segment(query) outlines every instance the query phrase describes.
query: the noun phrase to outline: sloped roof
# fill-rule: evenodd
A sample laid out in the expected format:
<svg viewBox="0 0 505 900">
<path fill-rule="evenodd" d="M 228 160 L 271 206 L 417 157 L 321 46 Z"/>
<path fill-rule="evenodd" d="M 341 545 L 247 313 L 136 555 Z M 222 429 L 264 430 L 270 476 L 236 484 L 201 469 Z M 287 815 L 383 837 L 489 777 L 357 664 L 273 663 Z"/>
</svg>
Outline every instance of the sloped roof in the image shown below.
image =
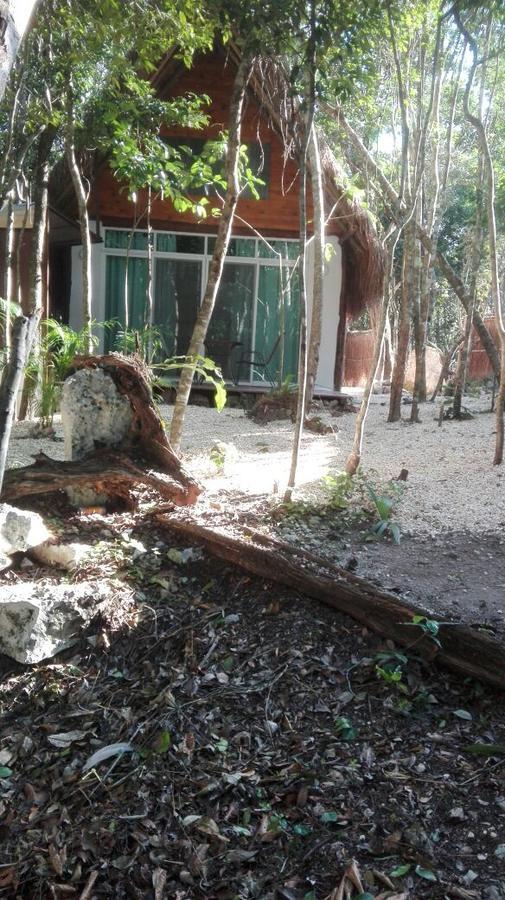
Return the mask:
<svg viewBox="0 0 505 900">
<path fill-rule="evenodd" d="M 325 180 L 326 212 L 331 218 L 327 228 L 328 233 L 337 235 L 343 247 L 344 282 L 343 287 L 347 301 L 347 312 L 350 317 L 355 317 L 368 305 L 374 304 L 382 295 L 384 276 L 384 254 L 371 218 L 358 202 L 350 197 L 345 187 L 346 178 L 323 134 L 319 133 L 322 166 Z M 290 94 L 282 65 L 269 58 L 257 58 L 249 82 L 249 89 L 284 144 L 286 156 L 295 156 L 299 117 L 295 100 Z M 167 98 L 186 69 L 174 47 L 165 56 L 151 78 L 151 82 L 161 97 Z M 223 55 L 229 55 L 236 64 L 240 57 L 240 49 L 233 43 L 227 48 L 222 48 Z"/>
</svg>

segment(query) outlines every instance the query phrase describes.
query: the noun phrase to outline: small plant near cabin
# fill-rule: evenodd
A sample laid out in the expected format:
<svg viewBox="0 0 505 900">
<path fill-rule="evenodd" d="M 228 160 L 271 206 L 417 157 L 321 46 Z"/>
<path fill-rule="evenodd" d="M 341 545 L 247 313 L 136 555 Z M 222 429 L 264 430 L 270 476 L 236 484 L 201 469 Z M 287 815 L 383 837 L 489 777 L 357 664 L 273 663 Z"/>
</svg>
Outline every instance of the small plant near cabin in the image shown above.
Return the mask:
<svg viewBox="0 0 505 900">
<path fill-rule="evenodd" d="M 211 460 L 214 464 L 219 474 L 224 471 L 225 459 L 225 454 L 222 448 L 216 445 L 211 448 L 209 456 Z"/>
<path fill-rule="evenodd" d="M 395 544 L 399 544 L 401 538 L 399 526 L 391 519 L 394 502 L 392 497 L 385 495 L 379 495 L 371 485 L 367 485 L 368 493 L 372 501 L 379 519 L 371 528 L 369 534 L 370 538 L 380 538 L 389 535 Z"/>
<path fill-rule="evenodd" d="M 340 472 L 335 475 L 327 474 L 323 479 L 329 494 L 329 505 L 335 509 L 347 509 L 354 489 L 354 485 L 352 477 L 345 472 Z"/>
<path fill-rule="evenodd" d="M 377 662 L 375 666 L 375 670 L 378 678 L 391 685 L 404 694 L 408 693 L 408 688 L 403 682 L 404 671 L 403 666 L 407 665 L 408 660 L 405 655 L 398 652 L 389 653 L 383 652 L 378 652 L 375 658 Z"/>
<path fill-rule="evenodd" d="M 31 396 L 37 396 L 37 385 L 40 377 L 40 386 L 35 408 L 41 418 L 42 428 L 51 428 L 55 414 L 59 408 L 63 383 L 71 368 L 74 358 L 80 354 L 87 354 L 89 338 L 87 328 L 77 331 L 55 319 L 50 318 L 42 321 L 41 325 L 42 333 L 39 353 L 31 355 L 25 370 L 26 377 Z M 96 347 L 99 339 L 93 335 L 93 343 Z"/>
<path fill-rule="evenodd" d="M 160 387 L 174 387 L 173 379 L 157 373 L 162 372 L 178 372 L 185 367 L 195 364 L 195 376 L 208 383 L 213 385 L 215 392 L 215 407 L 220 413 L 226 404 L 227 394 L 224 381 L 220 367 L 211 359 L 200 355 L 194 357 L 186 356 L 175 356 L 153 366 L 153 385 Z"/>
</svg>

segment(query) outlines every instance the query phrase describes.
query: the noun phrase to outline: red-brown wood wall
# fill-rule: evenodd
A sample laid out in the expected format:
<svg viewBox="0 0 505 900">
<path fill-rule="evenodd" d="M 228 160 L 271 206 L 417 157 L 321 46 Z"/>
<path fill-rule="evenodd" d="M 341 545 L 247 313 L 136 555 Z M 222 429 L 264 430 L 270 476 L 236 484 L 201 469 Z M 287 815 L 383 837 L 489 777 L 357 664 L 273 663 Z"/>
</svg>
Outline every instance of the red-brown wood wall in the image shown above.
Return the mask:
<svg viewBox="0 0 505 900">
<path fill-rule="evenodd" d="M 249 93 L 246 105 L 242 133 L 243 142 L 258 140 L 270 146 L 270 173 L 267 199 L 239 199 L 237 215 L 266 236 L 296 237 L 298 233 L 298 191 L 297 164 L 292 160 L 285 160 L 282 142 L 272 129 L 253 96 Z M 215 138 L 228 127 L 229 104 L 236 65 L 219 51 L 198 58 L 192 69 L 184 72 L 177 82 L 171 94 L 176 97 L 189 92 L 208 95 L 212 101 L 207 109 L 211 124 L 202 130 L 176 128 L 164 129 L 165 136 L 180 137 Z M 126 189 L 120 187 L 111 171 L 103 167 L 89 205 L 93 215 L 97 213 L 104 224 L 129 226 L 132 220 L 133 206 L 128 200 Z M 211 217 L 199 223 L 191 213 L 178 214 L 169 201 L 154 200 L 152 212 L 153 227 L 177 230 L 196 230 L 216 232 L 217 221 Z M 250 234 L 250 230 L 236 217 L 234 233 Z M 142 209 L 142 201 L 139 197 L 138 209 Z"/>
</svg>

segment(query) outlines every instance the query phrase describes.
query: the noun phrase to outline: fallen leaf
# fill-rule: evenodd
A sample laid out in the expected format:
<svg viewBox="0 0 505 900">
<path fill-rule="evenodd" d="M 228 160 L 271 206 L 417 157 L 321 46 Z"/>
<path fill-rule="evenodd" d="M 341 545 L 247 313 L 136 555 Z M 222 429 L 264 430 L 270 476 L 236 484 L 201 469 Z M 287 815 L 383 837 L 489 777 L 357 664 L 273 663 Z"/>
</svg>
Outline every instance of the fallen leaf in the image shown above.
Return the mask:
<svg viewBox="0 0 505 900">
<path fill-rule="evenodd" d="M 100 764 L 102 762 L 114 756 L 129 752 L 134 752 L 134 748 L 130 743 L 124 742 L 111 744 L 104 747 L 95 752 L 83 765 L 82 771 L 86 772 Z"/>
<path fill-rule="evenodd" d="M 67 732 L 49 735 L 48 736 L 48 742 L 54 746 L 61 749 L 66 749 L 74 742 L 82 740 L 87 736 L 88 732 L 85 732 L 76 730 Z"/>
</svg>

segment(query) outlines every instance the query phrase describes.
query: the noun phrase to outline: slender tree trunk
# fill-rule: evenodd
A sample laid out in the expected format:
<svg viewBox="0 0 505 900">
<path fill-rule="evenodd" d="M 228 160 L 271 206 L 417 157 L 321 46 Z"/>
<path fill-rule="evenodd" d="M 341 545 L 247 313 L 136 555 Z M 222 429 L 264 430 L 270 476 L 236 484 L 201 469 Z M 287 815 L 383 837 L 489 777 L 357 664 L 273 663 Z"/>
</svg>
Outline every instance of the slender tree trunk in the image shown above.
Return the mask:
<svg viewBox="0 0 505 900">
<path fill-rule="evenodd" d="M 471 351 L 473 328 L 473 312 L 476 304 L 477 284 L 477 278 L 481 260 L 483 233 L 483 196 L 482 192 L 484 175 L 482 154 L 479 163 L 479 171 L 477 187 L 476 208 L 476 217 L 473 231 L 472 246 L 470 254 L 470 278 L 469 290 L 473 298 L 470 307 L 465 323 L 464 338 L 459 350 L 456 371 L 454 381 L 453 417 L 458 420 L 461 416 L 463 394 L 465 389 L 469 356 Z"/>
<path fill-rule="evenodd" d="M 405 211 L 405 204 L 401 202 L 397 193 L 371 155 L 356 132 L 347 121 L 340 107 L 333 108 L 325 103 L 325 109 L 336 118 L 342 129 L 349 139 L 355 152 L 359 166 L 368 180 L 373 179 L 384 198 L 388 201 L 394 221 L 401 224 Z M 467 313 L 470 306 L 471 299 L 460 277 L 455 271 L 446 258 L 423 228 L 418 225 L 417 236 L 424 246 L 432 255 L 434 263 L 438 268 L 462 304 Z M 482 344 L 483 348 L 487 354 L 494 372 L 499 378 L 500 368 L 500 358 L 493 340 L 483 320 L 478 311 L 474 309 L 473 322 Z"/>
<path fill-rule="evenodd" d="M 388 256 L 388 276 L 386 288 L 381 303 L 380 312 L 376 327 L 373 356 L 359 411 L 356 418 L 353 446 L 346 462 L 345 472 L 354 477 L 361 462 L 364 430 L 372 392 L 380 364 L 384 357 L 386 332 L 388 327 L 390 299 L 394 292 L 393 273 L 395 251 L 400 233 L 398 228 L 393 236 L 389 236 L 391 241 Z"/>
<path fill-rule="evenodd" d="M 317 132 L 313 124 L 311 131 L 308 149 L 308 159 L 310 172 L 313 203 L 314 235 L 314 257 L 311 322 L 307 366 L 307 387 L 305 403 L 305 410 L 308 411 L 313 398 L 318 369 L 322 327 L 323 290 L 324 274 L 325 230 L 324 197 L 321 164 Z"/>
<path fill-rule="evenodd" d="M 147 295 L 146 324 L 149 329 L 149 337 L 145 353 L 146 361 L 150 361 L 152 355 L 153 343 L 151 330 L 153 325 L 154 315 L 153 280 L 153 233 L 151 217 L 152 209 L 152 191 L 151 186 L 148 186 L 147 219 L 147 240 L 148 244 L 147 253 Z"/>
<path fill-rule="evenodd" d="M 468 363 L 472 343 L 473 327 L 473 312 L 476 307 L 477 299 L 477 282 L 482 253 L 483 231 L 483 211 L 484 161 L 482 150 L 479 143 L 479 152 L 477 182 L 476 187 L 476 207 L 470 255 L 468 290 L 471 301 L 465 324 L 464 338 L 459 349 L 454 383 L 453 416 L 456 420 L 461 418 L 462 400 L 466 383 Z M 485 58 L 481 70 L 480 77 L 479 106 L 479 119 L 483 118 L 487 67 Z M 489 51 L 490 29 L 487 30 L 485 56 L 486 58 Z"/>
<path fill-rule="evenodd" d="M 18 316 L 14 321 L 12 332 L 12 340 L 9 363 L 5 368 L 0 388 L 0 495 L 2 489 L 3 479 L 6 467 L 7 455 L 10 437 L 14 420 L 17 397 L 22 383 L 24 367 L 27 361 L 27 351 L 28 337 L 30 330 L 30 318 L 23 316 Z"/>
<path fill-rule="evenodd" d="M 412 219 L 405 228 L 404 236 L 401 295 L 398 328 L 398 339 L 393 370 L 391 377 L 391 386 L 388 422 L 395 422 L 401 420 L 401 412 L 402 396 L 409 345 L 410 331 L 410 314 L 414 272 L 413 259 L 413 252 L 415 247 L 414 225 Z"/>
<path fill-rule="evenodd" d="M 180 447 L 186 410 L 197 363 L 197 357 L 205 340 L 216 300 L 232 228 L 234 214 L 239 194 L 239 158 L 242 118 L 244 99 L 252 62 L 248 55 L 243 55 L 236 73 L 230 104 L 229 119 L 228 152 L 226 165 L 227 173 L 227 187 L 206 288 L 193 330 L 187 354 L 188 360 L 182 369 L 171 424 L 170 441 L 174 450 L 179 451 Z"/>
<path fill-rule="evenodd" d="M 414 343 L 415 367 L 413 391 L 413 399 L 410 418 L 410 423 L 419 423 L 419 406 L 422 390 L 423 364 L 426 336 L 421 307 L 422 270 L 421 247 L 416 240 L 414 235 L 412 250 L 412 267 L 411 302 Z M 419 215 L 420 200 L 417 200 L 415 215 L 416 219 Z"/>
<path fill-rule="evenodd" d="M 466 118 L 473 126 L 476 132 L 483 156 L 486 181 L 486 203 L 491 279 L 491 291 L 500 346 L 501 374 L 496 402 L 496 438 L 493 464 L 498 465 L 503 463 L 504 440 L 505 371 L 505 315 L 502 306 L 499 275 L 499 264 L 495 204 L 495 173 L 485 125 L 480 115 L 473 115 L 470 110 L 469 101 L 476 70 L 480 62 L 477 44 L 463 24 L 456 7 L 453 12 L 456 24 L 468 43 L 472 52 L 473 60 L 469 73 L 464 98 L 464 110 Z M 488 24 L 488 34 L 491 27 L 492 13 L 489 13 Z"/>
<path fill-rule="evenodd" d="M 39 0 L 6 0 L 2 5 L 0 16 L 0 24 L 3 35 L 0 53 L 0 101 L 5 92 L 11 70 L 15 60 L 19 47 Z"/>
<path fill-rule="evenodd" d="M 27 225 L 31 214 L 31 205 L 30 198 L 26 197 L 26 206 L 24 215 L 22 225 L 17 238 L 16 258 L 15 262 L 16 270 L 16 292 L 15 301 L 22 307 L 22 282 L 21 278 L 22 252 Z"/>
<path fill-rule="evenodd" d="M 8 197 L 7 208 L 7 217 L 5 233 L 4 279 L 4 289 L 3 294 L 5 301 L 5 317 L 3 327 L 3 350 L 8 353 L 11 346 L 11 308 L 14 298 L 14 273 L 15 253 L 14 255 L 15 244 L 14 209 L 12 192 L 10 192 Z"/>
<path fill-rule="evenodd" d="M 91 258 L 91 242 L 87 204 L 87 194 L 85 190 L 75 151 L 75 121 L 72 89 L 69 85 L 67 92 L 67 116 L 65 140 L 65 146 L 66 158 L 71 177 L 78 206 L 80 230 L 82 247 L 82 305 L 83 327 L 87 335 L 88 354 L 93 352 L 92 329 L 92 281 Z"/>
<path fill-rule="evenodd" d="M 453 343 L 449 349 L 444 355 L 440 374 L 435 388 L 430 398 L 430 402 L 434 402 L 442 388 L 444 381 L 446 381 L 449 375 L 450 364 L 463 339 L 463 335 L 459 334 L 457 339 Z"/>
<path fill-rule="evenodd" d="M 289 476 L 284 498 L 284 502 L 290 502 L 296 479 L 305 416 L 307 381 L 307 302 L 306 279 L 307 247 L 307 153 L 314 120 L 316 60 L 315 56 L 316 24 L 316 0 L 310 0 L 310 32 L 305 63 L 306 67 L 305 116 L 302 126 L 299 150 L 299 227 L 301 254 L 299 269 L 300 313 L 300 333 L 297 401 L 296 416 Z"/>
<path fill-rule="evenodd" d="M 36 181 L 34 201 L 35 209 L 30 265 L 30 308 L 28 316 L 20 316 L 15 319 L 13 326 L 13 338 L 10 359 L 4 370 L 0 391 L 0 493 L 2 486 L 8 449 L 17 399 L 22 380 L 24 366 L 27 361 L 33 345 L 42 313 L 43 281 L 43 264 L 47 224 L 49 166 L 49 156 L 55 135 L 54 129 L 49 128 L 40 139 L 39 144 L 35 177 Z"/>
</svg>

